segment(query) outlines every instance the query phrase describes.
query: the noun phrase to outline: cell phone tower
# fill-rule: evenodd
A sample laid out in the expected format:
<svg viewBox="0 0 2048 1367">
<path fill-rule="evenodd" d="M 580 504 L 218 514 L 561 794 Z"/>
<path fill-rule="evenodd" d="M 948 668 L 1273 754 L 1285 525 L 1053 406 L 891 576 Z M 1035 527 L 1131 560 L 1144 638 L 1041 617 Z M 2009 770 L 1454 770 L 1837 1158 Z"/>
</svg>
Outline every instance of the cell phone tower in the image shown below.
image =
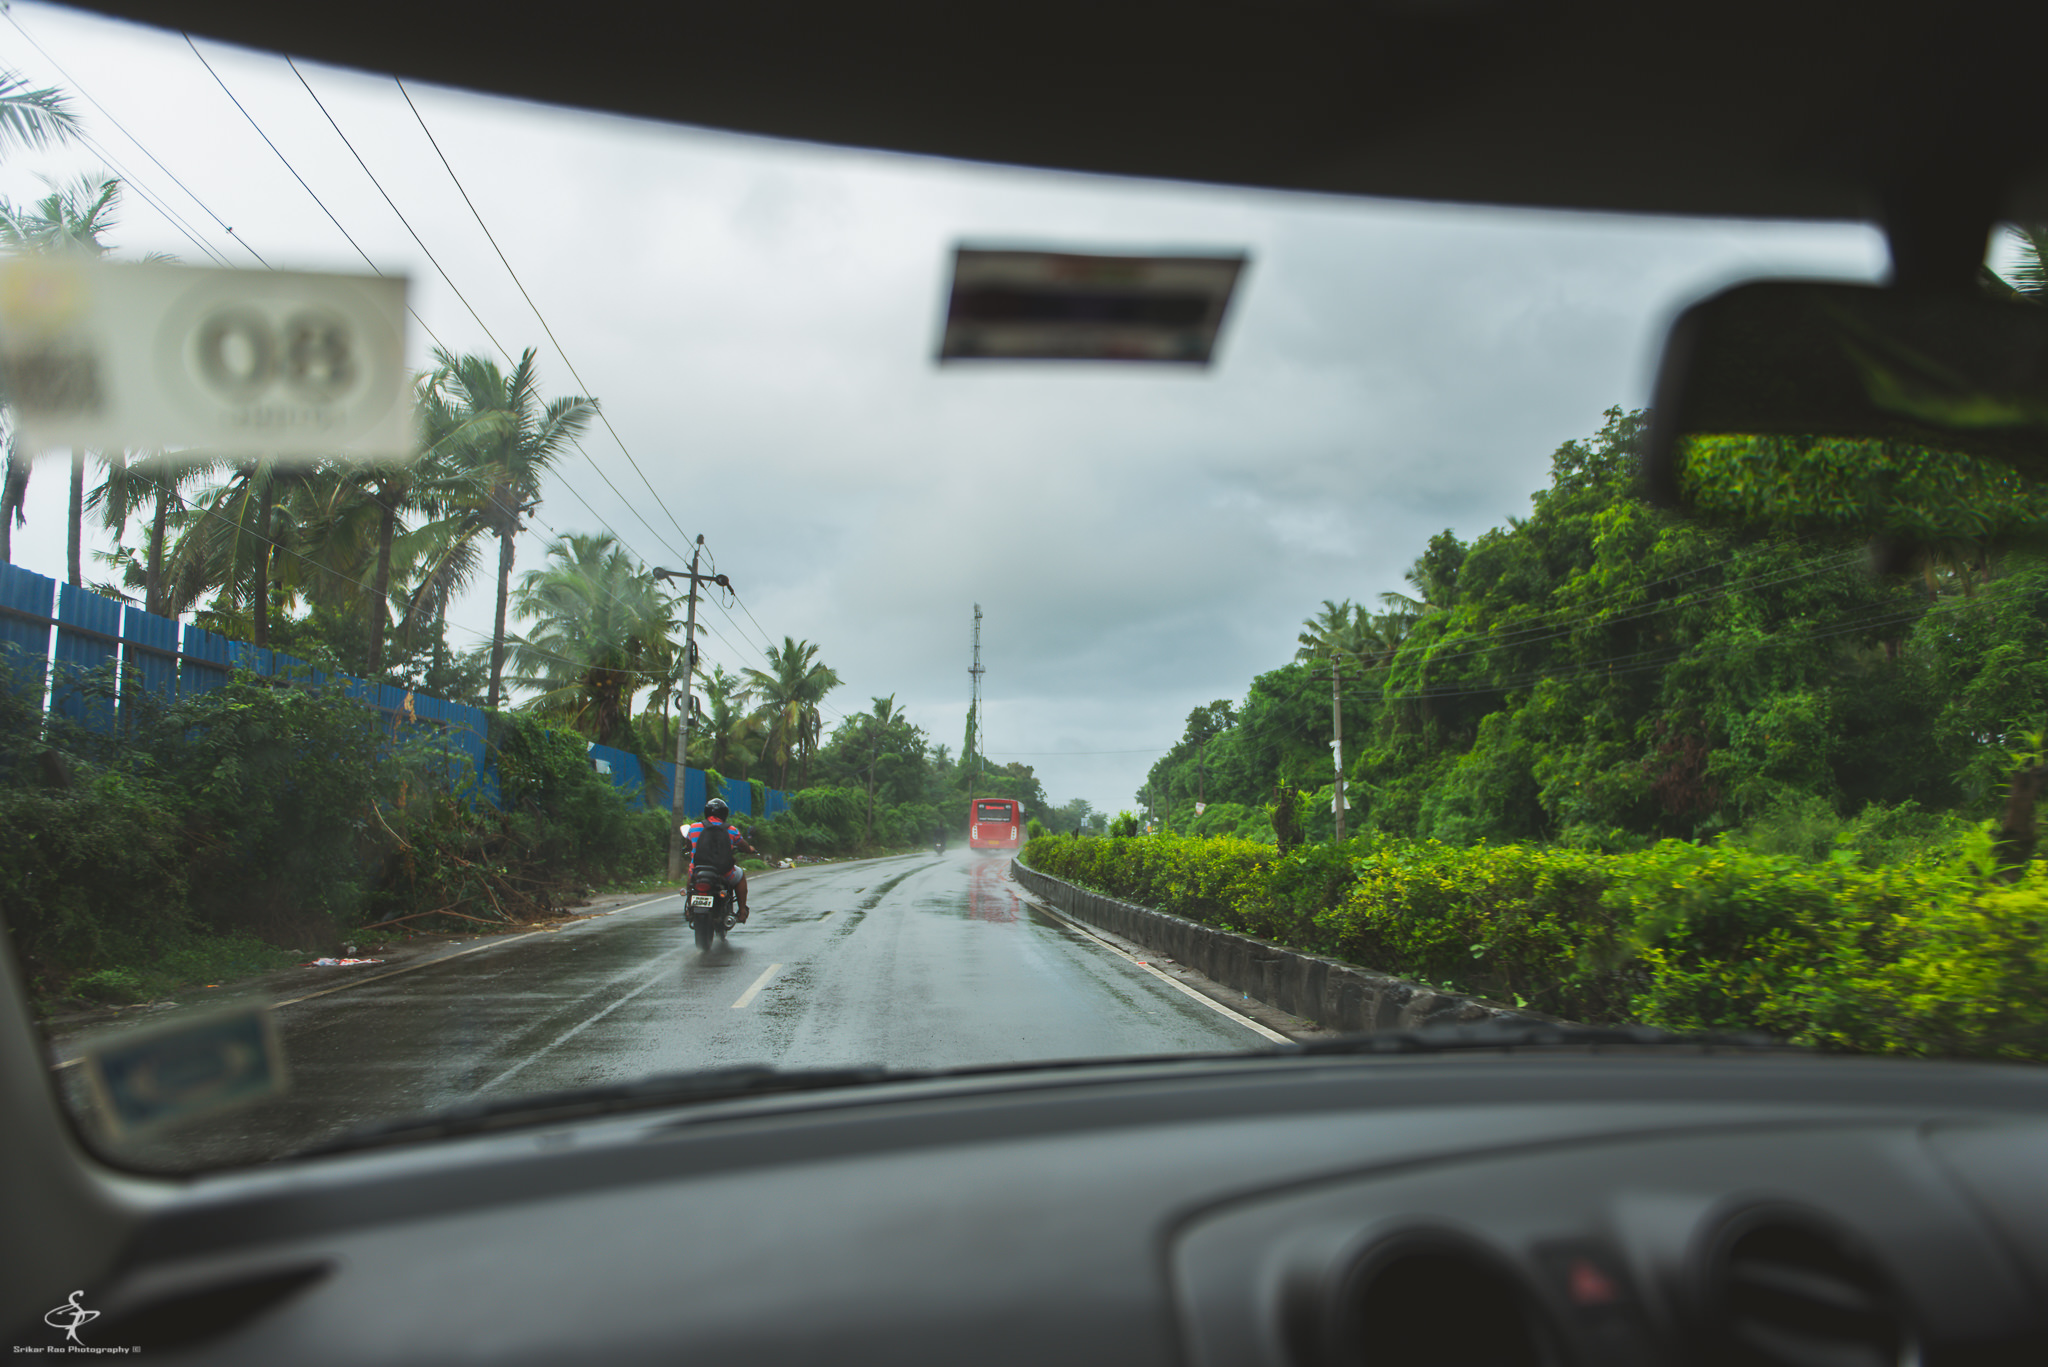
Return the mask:
<svg viewBox="0 0 2048 1367">
<path fill-rule="evenodd" d="M 982 610 L 977 602 L 973 610 L 972 661 L 969 671 L 971 680 L 970 707 L 967 728 L 966 746 L 962 761 L 974 765 L 969 774 L 969 792 L 973 795 L 976 779 L 982 766 L 980 755 L 981 691 L 982 677 L 985 672 L 980 660 L 980 643 Z"/>
</svg>

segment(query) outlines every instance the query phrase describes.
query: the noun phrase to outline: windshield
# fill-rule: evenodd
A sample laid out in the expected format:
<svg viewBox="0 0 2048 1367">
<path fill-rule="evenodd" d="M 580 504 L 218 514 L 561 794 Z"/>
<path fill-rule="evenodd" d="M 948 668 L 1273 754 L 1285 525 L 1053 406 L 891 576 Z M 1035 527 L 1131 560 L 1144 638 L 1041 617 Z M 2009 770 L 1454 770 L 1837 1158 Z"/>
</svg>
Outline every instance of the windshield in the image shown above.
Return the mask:
<svg viewBox="0 0 2048 1367">
<path fill-rule="evenodd" d="M 1996 515 L 1873 564 L 1864 522 L 1655 507 L 1638 479 L 1660 337 L 1680 308 L 1746 276 L 1882 279 L 1884 242 L 1868 225 L 1713 222 L 1377 202 L 1012 170 L 773 142 L 451 92 L 17 3 L 0 24 L 14 118 L 0 125 L 0 241 L 10 258 L 402 279 L 403 458 L 144 443 L 11 444 L 5 485 L 0 880 L 10 944 L 82 1134 L 120 1164 L 173 1171 L 261 1161 L 404 1115 L 708 1068 L 908 1069 L 1255 1049 L 1362 1027 L 1338 998 L 1231 981 L 1225 955 L 1176 963 L 1147 914 L 1264 944 L 1262 964 L 1336 960 L 1408 983 L 1383 1018 L 1417 1026 L 1450 1012 L 1769 1036 L 1841 1049 L 2032 1058 L 2045 1046 L 2033 801 L 2048 710 L 2048 576 L 2030 543 L 2040 495 L 1997 471 L 1968 486 Z M 1205 330 L 1122 360 L 988 360 L 1016 338 L 942 340 L 1005 306 L 1007 283 L 957 304 L 956 272 L 983 258 L 1193 259 L 1171 307 L 1124 296 L 1103 314 Z M 359 376 L 337 316 L 254 311 L 193 325 L 221 405 L 286 376 L 261 421 L 288 427 Z M 88 393 L 91 369 L 49 348 L 10 361 L 9 402 Z M 2002 233 L 1993 277 L 2038 295 L 2046 236 Z M 137 1063 L 119 1043 L 194 1021 L 225 1034 Z M 205 1078 L 228 1055 L 277 1061 L 240 1095 Z M 728 804 L 731 838 L 715 833 L 684 842 L 711 799 Z M 187 1101 L 122 1113 L 152 1087 Z M 1886 498 L 1935 497 L 1900 474 Z"/>
</svg>

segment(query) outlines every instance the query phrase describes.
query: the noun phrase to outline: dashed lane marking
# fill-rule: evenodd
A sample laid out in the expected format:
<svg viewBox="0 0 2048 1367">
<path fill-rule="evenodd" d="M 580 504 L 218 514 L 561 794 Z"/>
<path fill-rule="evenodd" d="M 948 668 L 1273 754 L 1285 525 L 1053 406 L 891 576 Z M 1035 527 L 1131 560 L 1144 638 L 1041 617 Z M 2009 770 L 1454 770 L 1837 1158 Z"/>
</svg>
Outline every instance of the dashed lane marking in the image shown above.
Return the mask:
<svg viewBox="0 0 2048 1367">
<path fill-rule="evenodd" d="M 766 986 L 783 965 L 779 963 L 771 963 L 749 987 L 732 1005 L 732 1009 L 745 1009 Z"/>
</svg>

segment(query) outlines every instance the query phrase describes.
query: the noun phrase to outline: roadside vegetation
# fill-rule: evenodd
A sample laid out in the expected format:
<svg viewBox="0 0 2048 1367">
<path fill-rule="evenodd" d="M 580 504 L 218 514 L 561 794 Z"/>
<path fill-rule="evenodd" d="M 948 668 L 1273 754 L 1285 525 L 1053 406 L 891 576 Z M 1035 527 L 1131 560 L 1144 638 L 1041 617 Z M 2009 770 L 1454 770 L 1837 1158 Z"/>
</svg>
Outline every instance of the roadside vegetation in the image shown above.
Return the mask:
<svg viewBox="0 0 2048 1367">
<path fill-rule="evenodd" d="M 506 362 L 441 350 L 417 381 L 420 449 L 405 462 L 229 460 L 136 451 L 71 453 L 65 579 L 79 588 L 360 679 L 488 710 L 494 795 L 432 727 L 380 715 L 305 678 L 236 676 L 230 684 L 162 708 L 109 675 L 60 675 L 58 710 L 45 716 L 40 662 L 0 657 L 0 903 L 41 1004 L 129 1002 L 419 930 L 488 929 L 555 913 L 596 886 L 657 886 L 667 863 L 668 795 L 655 788 L 632 802 L 588 760 L 592 742 L 653 762 L 672 758 L 683 689 L 685 606 L 613 533 L 553 532 L 541 518 L 548 476 L 601 413 L 595 396 L 548 394 L 533 348 Z M 968 794 L 1018 796 L 1060 830 L 1086 821 L 1087 803 L 1053 809 L 1027 766 L 990 766 L 969 739 L 956 759 L 904 719 L 890 697 L 842 718 L 823 702 L 842 682 L 813 643 L 787 638 L 762 650 L 759 668 L 700 667 L 689 760 L 721 795 L 745 784 L 758 813 L 770 787 L 793 791 L 790 812 L 748 823 L 771 856 L 843 856 L 915 847 L 965 831 Z M 125 186 L 97 172 L 60 183 L 29 204 L 0 200 L 0 252 L 112 256 Z M 0 71 L 0 157 L 41 150 L 81 134 L 69 96 Z M 0 559 L 9 559 L 34 466 L 1 426 Z M 452 642 L 448 604 L 478 582 L 493 588 L 492 632 L 470 643 Z M 86 529 L 95 522 L 119 543 L 112 553 L 85 555 Z M 520 563 L 521 531 L 547 531 L 537 562 Z"/>
<path fill-rule="evenodd" d="M 1375 833 L 1290 850 L 1232 837 L 1042 838 L 1022 851 L 1029 866 L 1145 906 L 1457 991 L 1578 1021 L 1642 1023 L 1676 1030 L 1763 1031 L 1795 1043 L 1882 1052 L 2048 1060 L 2048 874 L 2039 860 L 2001 868 L 1990 833 L 1976 827 L 1906 849 L 1866 828 L 1854 831 L 1825 858 L 1674 839 L 1625 853 L 1520 844 L 1462 846 Z"/>
<path fill-rule="evenodd" d="M 1254 679 L 1244 699 L 1201 706 L 1105 840 L 1036 839 L 1024 854 L 1033 867 L 1133 900 L 1312 951 L 1568 1018 L 1696 1029 L 1761 1029 L 1801 1042 L 1858 1049 L 2048 1059 L 2048 894 L 2034 805 L 2047 775 L 2040 732 L 2048 728 L 2048 493 L 2002 465 L 1893 443 L 1742 437 L 1694 438 L 1684 470 L 1685 514 L 1651 505 L 1640 492 L 1645 413 L 1613 410 L 1591 439 L 1564 443 L 1528 513 L 1467 542 L 1446 529 L 1421 548 L 1400 591 L 1366 605 L 1330 599 L 1302 627 L 1296 659 Z M 2021 263 L 2010 284 L 1986 271 L 1985 288 L 2035 305 L 2048 299 L 2047 232 L 2016 233 Z M 1346 834 L 1338 839 L 1332 708 L 1341 709 Z"/>
</svg>

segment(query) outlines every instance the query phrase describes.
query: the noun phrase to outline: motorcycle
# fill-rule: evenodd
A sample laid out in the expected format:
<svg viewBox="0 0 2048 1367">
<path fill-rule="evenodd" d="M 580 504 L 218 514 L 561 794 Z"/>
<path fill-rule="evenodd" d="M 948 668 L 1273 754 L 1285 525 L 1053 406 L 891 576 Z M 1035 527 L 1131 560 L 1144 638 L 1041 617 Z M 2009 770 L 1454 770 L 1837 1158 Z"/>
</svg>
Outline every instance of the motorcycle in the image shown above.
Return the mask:
<svg viewBox="0 0 2048 1367">
<path fill-rule="evenodd" d="M 944 856 L 946 849 L 946 844 L 943 836 L 935 838 L 935 854 L 939 856 Z"/>
<path fill-rule="evenodd" d="M 737 922 L 736 890 L 728 885 L 717 871 L 706 867 L 693 866 L 686 892 L 684 919 L 693 932 L 698 950 L 710 950 L 716 938 L 725 935 Z"/>
</svg>

